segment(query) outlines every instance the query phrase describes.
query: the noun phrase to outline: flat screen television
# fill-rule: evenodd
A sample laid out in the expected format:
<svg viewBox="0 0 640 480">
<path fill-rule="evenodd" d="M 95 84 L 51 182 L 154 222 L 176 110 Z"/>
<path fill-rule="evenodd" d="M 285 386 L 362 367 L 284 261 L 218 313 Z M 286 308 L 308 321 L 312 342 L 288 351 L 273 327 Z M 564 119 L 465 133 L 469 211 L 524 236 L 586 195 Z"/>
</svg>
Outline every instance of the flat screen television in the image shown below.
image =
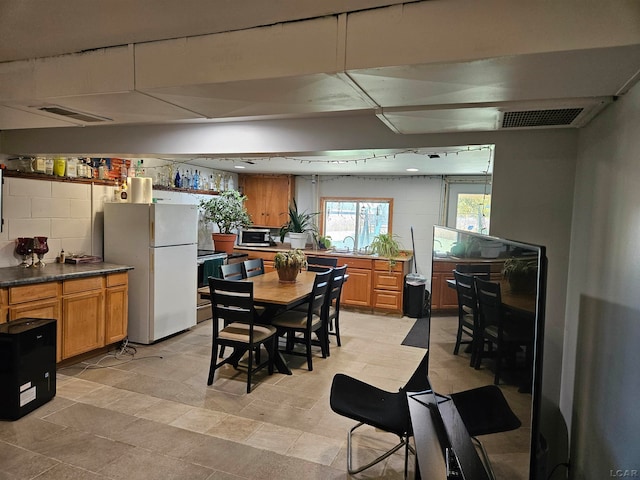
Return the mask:
<svg viewBox="0 0 640 480">
<path fill-rule="evenodd" d="M 531 371 L 520 377 L 520 383 L 525 378 L 524 384 L 520 385 L 521 394 L 530 400 L 530 418 L 520 418 L 523 429 L 530 428 L 529 445 L 529 454 L 521 456 L 527 459 L 529 465 L 520 465 L 518 470 L 529 473 L 528 479 L 541 480 L 544 475 L 544 462 L 541 458 L 545 443 L 541 436 L 540 429 L 542 370 L 547 260 L 544 247 L 527 243 L 500 238 L 435 225 L 433 239 L 432 272 L 432 316 L 441 315 L 451 316 L 457 327 L 457 310 L 451 310 L 451 298 L 455 298 L 453 270 L 466 268 L 473 273 L 474 266 L 481 265 L 484 271 L 489 270 L 490 280 L 501 282 L 502 289 L 508 295 L 511 288 L 527 293 L 531 315 L 534 338 L 533 355 L 532 359 L 527 365 L 531 365 Z M 504 278 L 505 264 L 510 270 L 526 262 L 524 285 L 517 286 L 509 284 Z M 448 301 L 439 301 L 448 296 Z"/>
</svg>

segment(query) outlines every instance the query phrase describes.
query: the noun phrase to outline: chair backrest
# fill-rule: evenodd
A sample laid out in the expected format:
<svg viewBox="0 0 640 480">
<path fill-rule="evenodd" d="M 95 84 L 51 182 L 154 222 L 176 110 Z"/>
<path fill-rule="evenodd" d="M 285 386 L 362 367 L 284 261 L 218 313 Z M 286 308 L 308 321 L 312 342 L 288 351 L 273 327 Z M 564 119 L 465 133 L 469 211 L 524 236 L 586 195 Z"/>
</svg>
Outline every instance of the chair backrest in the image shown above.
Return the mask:
<svg viewBox="0 0 640 480">
<path fill-rule="evenodd" d="M 336 267 L 338 259 L 337 257 L 325 257 L 307 256 L 307 264 L 310 266 Z M 324 268 L 325 271 L 329 268 Z"/>
<path fill-rule="evenodd" d="M 459 272 L 478 277 L 484 280 L 490 281 L 491 265 L 489 264 L 483 264 L 464 263 L 460 264 L 456 264 L 455 270 Z"/>
<path fill-rule="evenodd" d="M 331 278 L 331 270 L 326 270 L 328 271 L 316 273 L 312 290 L 309 298 L 308 307 L 308 320 L 307 325 L 311 326 L 311 320 L 314 313 L 321 314 L 325 306 L 326 297 L 328 292 Z"/>
<path fill-rule="evenodd" d="M 222 279 L 231 280 L 239 280 L 244 278 L 242 268 L 242 263 L 235 263 L 233 264 L 229 264 L 221 265 L 220 267 Z"/>
<path fill-rule="evenodd" d="M 218 334 L 220 324 L 224 326 L 234 322 L 240 322 L 253 326 L 255 315 L 253 300 L 253 282 L 241 282 L 230 280 L 218 279 L 213 277 L 209 277 L 209 288 L 211 300 L 214 329 L 214 335 Z M 251 328 L 250 338 L 252 342 L 253 329 Z"/>
<path fill-rule="evenodd" d="M 459 315 L 462 315 L 470 313 L 477 314 L 478 306 L 477 297 L 474 282 L 474 276 L 470 274 L 467 274 L 454 270 L 454 277 L 456 281 L 456 288 L 458 300 L 458 307 Z"/>
<path fill-rule="evenodd" d="M 328 266 L 318 265 L 308 265 L 307 267 L 307 271 L 314 272 L 319 273 L 317 272 L 322 272 L 331 271 L 333 267 Z"/>
<path fill-rule="evenodd" d="M 241 265 L 242 265 L 242 273 L 244 278 L 250 278 L 255 276 L 264 274 L 264 263 L 262 258 L 255 258 L 257 259 L 252 259 L 244 261 Z"/>
<path fill-rule="evenodd" d="M 335 301 L 339 303 L 341 293 L 343 284 L 346 279 L 346 275 L 347 265 L 342 265 L 344 266 L 334 268 L 331 272 L 331 279 L 329 296 L 330 298 L 329 303 Z"/>
<path fill-rule="evenodd" d="M 491 325 L 500 326 L 502 319 L 502 305 L 500 284 L 496 282 L 491 282 L 474 277 L 475 288 L 478 301 L 478 315 L 481 329 L 483 329 Z"/>
</svg>

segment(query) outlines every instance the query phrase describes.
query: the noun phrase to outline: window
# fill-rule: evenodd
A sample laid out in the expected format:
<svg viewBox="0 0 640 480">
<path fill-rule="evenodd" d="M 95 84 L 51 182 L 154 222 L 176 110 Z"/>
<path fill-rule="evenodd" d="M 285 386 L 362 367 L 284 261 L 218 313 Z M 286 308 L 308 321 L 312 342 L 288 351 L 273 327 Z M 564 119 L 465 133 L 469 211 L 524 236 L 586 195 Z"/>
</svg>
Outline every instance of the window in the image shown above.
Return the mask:
<svg viewBox="0 0 640 480">
<path fill-rule="evenodd" d="M 491 196 L 490 192 L 485 192 L 486 185 L 476 184 L 460 184 L 449 184 L 447 226 L 458 229 L 470 231 L 485 234 L 489 234 L 491 203 Z"/>
<path fill-rule="evenodd" d="M 331 237 L 332 245 L 337 248 L 347 248 L 351 250 L 360 250 L 369 246 L 376 235 L 391 232 L 392 204 L 392 199 L 344 198 L 322 198 L 322 231 L 323 235 Z"/>
</svg>

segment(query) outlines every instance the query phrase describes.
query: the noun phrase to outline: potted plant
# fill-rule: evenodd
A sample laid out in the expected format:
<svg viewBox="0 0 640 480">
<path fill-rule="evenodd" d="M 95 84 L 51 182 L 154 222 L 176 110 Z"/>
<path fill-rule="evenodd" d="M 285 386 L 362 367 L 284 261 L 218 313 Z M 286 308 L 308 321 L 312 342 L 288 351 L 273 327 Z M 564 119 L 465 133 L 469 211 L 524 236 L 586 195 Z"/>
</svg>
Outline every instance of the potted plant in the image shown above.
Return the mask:
<svg viewBox="0 0 640 480">
<path fill-rule="evenodd" d="M 313 221 L 318 212 L 313 213 L 303 212 L 299 212 L 295 199 L 289 207 L 289 221 L 280 228 L 280 241 L 284 242 L 285 235 L 289 234 L 290 241 L 292 249 L 304 249 L 307 239 L 308 233 L 312 233 L 315 239 L 317 232 L 317 228 Z"/>
<path fill-rule="evenodd" d="M 212 233 L 215 250 L 224 251 L 228 253 L 232 253 L 237 235 L 237 228 L 246 227 L 252 224 L 251 219 L 244 205 L 246 198 L 237 191 L 233 190 L 228 190 L 208 200 L 202 200 L 199 205 L 203 213 L 203 220 L 206 222 L 213 222 L 218 226 L 219 233 Z"/>
<path fill-rule="evenodd" d="M 513 257 L 505 260 L 502 272 L 503 278 L 509 282 L 510 288 L 512 293 L 529 293 L 535 291 L 538 268 L 536 258 L 521 258 Z"/>
<path fill-rule="evenodd" d="M 331 240 L 332 240 L 330 236 L 323 236 L 321 235 L 317 237 L 317 242 L 318 246 L 321 250 L 325 250 L 331 248 L 332 243 Z"/>
<path fill-rule="evenodd" d="M 301 270 L 307 266 L 307 262 L 306 257 L 303 251 L 299 249 L 295 249 L 284 252 L 277 252 L 274 258 L 274 267 L 278 273 L 279 281 L 283 283 L 291 283 L 295 282 L 298 274 Z"/>
<path fill-rule="evenodd" d="M 391 233 L 387 233 L 385 234 L 379 234 L 375 236 L 369 247 L 372 254 L 377 254 L 378 256 L 387 258 L 389 262 L 389 269 L 391 270 L 397 264 L 396 259 L 399 255 L 401 251 L 401 246 L 397 238 L 397 236 Z"/>
</svg>

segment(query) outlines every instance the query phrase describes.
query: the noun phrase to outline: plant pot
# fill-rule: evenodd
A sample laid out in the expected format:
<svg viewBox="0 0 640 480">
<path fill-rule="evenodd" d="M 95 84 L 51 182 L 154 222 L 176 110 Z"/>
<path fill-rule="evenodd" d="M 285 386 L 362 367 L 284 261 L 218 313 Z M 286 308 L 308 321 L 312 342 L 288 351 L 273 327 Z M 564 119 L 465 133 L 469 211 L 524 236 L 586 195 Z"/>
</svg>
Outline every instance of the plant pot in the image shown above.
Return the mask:
<svg viewBox="0 0 640 480">
<path fill-rule="evenodd" d="M 301 269 L 298 267 L 282 267 L 276 270 L 279 278 L 279 282 L 284 283 L 295 283 L 298 274 Z"/>
<path fill-rule="evenodd" d="M 289 234 L 291 249 L 303 249 L 305 248 L 308 235 L 307 233 L 298 233 L 290 232 Z"/>
<path fill-rule="evenodd" d="M 212 237 L 215 251 L 223 251 L 228 254 L 233 253 L 233 251 L 237 235 L 235 234 L 230 234 L 212 233 Z"/>
</svg>

